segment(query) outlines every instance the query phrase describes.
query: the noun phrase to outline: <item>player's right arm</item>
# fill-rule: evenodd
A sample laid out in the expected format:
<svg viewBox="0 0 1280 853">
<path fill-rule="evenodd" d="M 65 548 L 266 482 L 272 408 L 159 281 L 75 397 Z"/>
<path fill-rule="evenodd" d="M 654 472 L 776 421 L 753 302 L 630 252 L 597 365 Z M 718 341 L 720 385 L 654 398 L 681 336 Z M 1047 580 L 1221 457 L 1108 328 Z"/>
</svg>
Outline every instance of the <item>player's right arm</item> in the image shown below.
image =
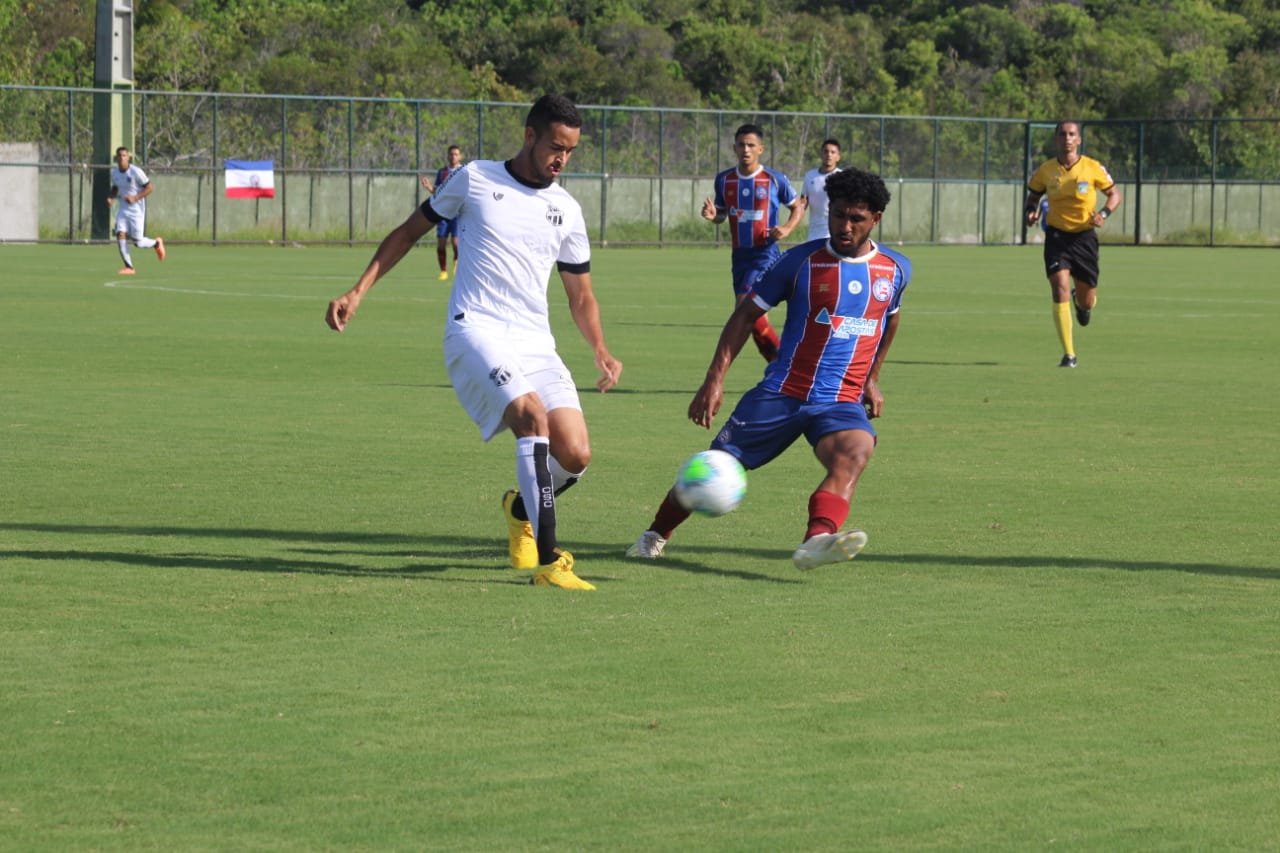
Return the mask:
<svg viewBox="0 0 1280 853">
<path fill-rule="evenodd" d="M 365 293 L 383 276 L 393 268 L 436 223 L 432 222 L 424 212 L 424 208 L 418 208 L 399 226 L 384 238 L 367 267 L 353 287 L 341 297 L 330 302 L 326 314 L 326 322 L 331 329 L 341 332 L 353 317 Z"/>
<path fill-rule="evenodd" d="M 688 417 L 696 424 L 709 429 L 723 402 L 723 383 L 730 366 L 750 337 L 756 320 L 766 312 L 749 296 L 740 300 L 723 329 L 705 379 L 695 394 L 688 408 Z"/>
<path fill-rule="evenodd" d="M 1027 194 L 1024 204 L 1024 216 L 1027 226 L 1033 226 L 1038 222 L 1040 215 L 1040 200 L 1044 195 L 1047 187 L 1039 185 L 1040 170 L 1038 168 L 1028 183 L 1027 188 Z"/>
</svg>

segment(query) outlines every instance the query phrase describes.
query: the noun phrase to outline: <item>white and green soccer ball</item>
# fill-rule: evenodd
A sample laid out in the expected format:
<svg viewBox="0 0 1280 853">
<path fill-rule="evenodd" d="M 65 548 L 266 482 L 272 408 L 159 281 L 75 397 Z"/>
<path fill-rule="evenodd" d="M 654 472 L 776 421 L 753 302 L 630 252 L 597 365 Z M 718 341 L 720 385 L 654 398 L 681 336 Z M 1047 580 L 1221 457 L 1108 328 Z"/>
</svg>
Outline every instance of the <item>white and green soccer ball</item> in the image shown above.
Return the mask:
<svg viewBox="0 0 1280 853">
<path fill-rule="evenodd" d="M 682 466 L 677 476 L 673 489 L 676 500 L 687 510 L 710 516 L 721 516 L 734 510 L 745 495 L 747 482 L 745 469 L 732 454 L 719 450 L 706 450 L 693 455 Z"/>
</svg>

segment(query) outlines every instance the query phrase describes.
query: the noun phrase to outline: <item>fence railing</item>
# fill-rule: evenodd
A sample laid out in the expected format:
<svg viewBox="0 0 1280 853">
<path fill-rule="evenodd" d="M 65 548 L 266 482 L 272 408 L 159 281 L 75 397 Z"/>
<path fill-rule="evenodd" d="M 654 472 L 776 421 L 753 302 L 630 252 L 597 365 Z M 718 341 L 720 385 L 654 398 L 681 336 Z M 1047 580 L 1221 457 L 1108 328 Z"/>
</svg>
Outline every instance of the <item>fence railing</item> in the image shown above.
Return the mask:
<svg viewBox="0 0 1280 853">
<path fill-rule="evenodd" d="M 79 242 L 105 236 L 104 177 L 111 164 L 109 152 L 94 152 L 95 122 L 124 100 L 130 120 L 119 136 L 157 185 L 148 207 L 149 229 L 175 242 L 375 242 L 398 223 L 425 197 L 418 178 L 442 165 L 448 145 L 461 145 L 466 159 L 504 159 L 516 153 L 528 104 L 459 101 L 317 97 L 0 86 L 0 190 L 8 201 L 0 209 L 0 240 Z M 765 128 L 765 163 L 786 173 L 798 190 L 824 139 L 834 136 L 843 146 L 842 164 L 882 174 L 894 196 L 877 237 L 892 243 L 1016 244 L 1040 238 L 1022 226 L 1022 200 L 1029 171 L 1053 154 L 1051 123 L 1001 119 L 666 109 L 584 105 L 582 142 L 561 182 L 583 203 L 593 240 L 601 244 L 720 244 L 728 235 L 698 215 L 715 173 L 732 165 L 732 133 L 739 124 L 752 121 Z M 1105 163 L 1125 193 L 1125 203 L 1105 231 L 1110 242 L 1210 245 L 1280 245 L 1280 120 L 1084 121 L 1085 151 Z M 227 158 L 275 161 L 276 194 L 274 199 L 231 200 L 224 197 L 224 162 Z"/>
</svg>

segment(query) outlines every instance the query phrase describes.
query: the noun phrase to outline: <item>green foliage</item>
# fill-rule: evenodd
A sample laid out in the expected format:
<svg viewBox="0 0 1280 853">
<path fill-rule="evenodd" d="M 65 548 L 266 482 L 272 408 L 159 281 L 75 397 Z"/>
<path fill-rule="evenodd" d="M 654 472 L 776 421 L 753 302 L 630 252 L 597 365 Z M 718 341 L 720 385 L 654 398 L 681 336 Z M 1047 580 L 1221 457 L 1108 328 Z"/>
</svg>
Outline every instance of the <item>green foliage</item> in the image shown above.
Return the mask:
<svg viewBox="0 0 1280 853">
<path fill-rule="evenodd" d="M 427 98 L 525 100 L 552 88 L 598 104 L 792 111 L 1034 117 L 1058 116 L 1162 118 L 1277 115 L 1280 111 L 1280 91 L 1273 85 L 1280 48 L 1280 12 L 1270 0 L 1093 0 L 1087 3 L 941 2 L 761 2 L 754 0 L 359 0 L 148 0 L 135 11 L 137 85 L 158 90 Z M 0 82 L 51 85 L 91 85 L 94 5 L 89 0 L 0 0 Z"/>
</svg>

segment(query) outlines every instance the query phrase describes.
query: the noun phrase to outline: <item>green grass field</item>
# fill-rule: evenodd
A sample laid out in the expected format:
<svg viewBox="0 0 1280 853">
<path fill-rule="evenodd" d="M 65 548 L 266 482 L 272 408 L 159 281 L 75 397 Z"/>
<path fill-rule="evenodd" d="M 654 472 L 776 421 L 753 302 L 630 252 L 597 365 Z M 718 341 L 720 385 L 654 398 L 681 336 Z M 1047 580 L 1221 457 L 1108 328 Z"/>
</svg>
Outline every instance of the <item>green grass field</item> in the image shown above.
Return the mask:
<svg viewBox="0 0 1280 853">
<path fill-rule="evenodd" d="M 856 561 L 801 575 L 789 564 L 820 469 L 802 445 L 753 476 L 743 507 L 724 519 L 691 519 L 656 564 L 623 560 L 684 458 L 711 438 L 683 417 L 730 306 L 727 251 L 600 249 L 594 275 L 612 351 L 626 364 L 620 388 L 597 395 L 592 364 L 553 284 L 560 344 L 581 388 L 596 455 L 588 475 L 560 504 L 561 537 L 595 594 L 529 587 L 507 567 L 499 497 L 515 477 L 510 435 L 484 445 L 453 399 L 439 356 L 446 287 L 434 279 L 434 251 L 420 248 L 375 289 L 343 336 L 325 329 L 323 310 L 361 271 L 372 250 L 172 247 L 165 265 L 137 249 L 139 275 L 119 280 L 114 247 L 2 247 L 0 376 L 0 850 L 1100 850 L 1280 850 L 1280 602 L 1276 259 L 1271 251 L 1104 247 L 1101 299 L 1091 327 L 1076 331 L 1080 368 L 1061 371 L 1038 248 L 907 248 L 916 270 L 882 384 L 888 401 L 877 454 L 861 483 L 849 523 L 867 529 L 871 543 Z M 759 357 L 746 350 L 729 377 L 730 404 L 759 377 Z"/>
</svg>

